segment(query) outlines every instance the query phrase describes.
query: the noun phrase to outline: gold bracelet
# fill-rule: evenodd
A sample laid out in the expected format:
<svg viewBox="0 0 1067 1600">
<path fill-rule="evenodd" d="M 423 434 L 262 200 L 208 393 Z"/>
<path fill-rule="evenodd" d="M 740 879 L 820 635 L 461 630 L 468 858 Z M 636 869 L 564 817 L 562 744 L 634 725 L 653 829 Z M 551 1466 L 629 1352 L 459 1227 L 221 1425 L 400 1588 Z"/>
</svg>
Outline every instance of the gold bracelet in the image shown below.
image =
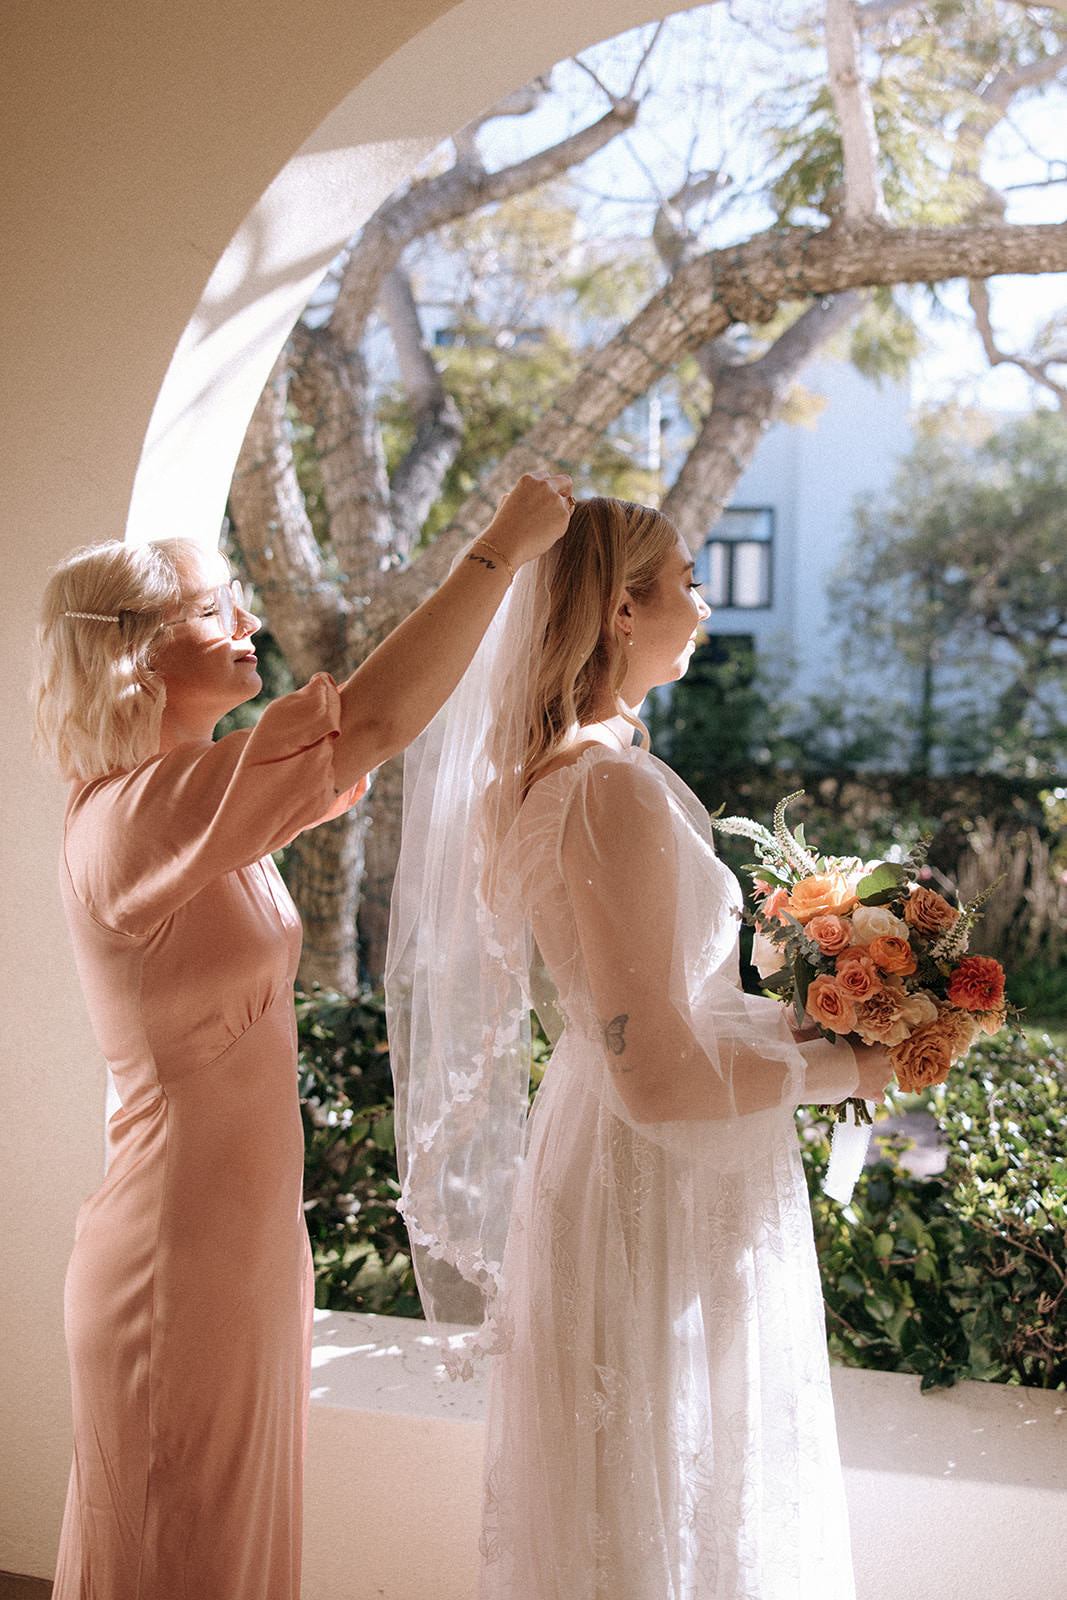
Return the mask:
<svg viewBox="0 0 1067 1600">
<path fill-rule="evenodd" d="M 471 548 L 481 545 L 500 561 L 509 575 L 509 582 L 514 581 L 515 571 L 507 557 L 487 540 L 479 537 Z"/>
</svg>

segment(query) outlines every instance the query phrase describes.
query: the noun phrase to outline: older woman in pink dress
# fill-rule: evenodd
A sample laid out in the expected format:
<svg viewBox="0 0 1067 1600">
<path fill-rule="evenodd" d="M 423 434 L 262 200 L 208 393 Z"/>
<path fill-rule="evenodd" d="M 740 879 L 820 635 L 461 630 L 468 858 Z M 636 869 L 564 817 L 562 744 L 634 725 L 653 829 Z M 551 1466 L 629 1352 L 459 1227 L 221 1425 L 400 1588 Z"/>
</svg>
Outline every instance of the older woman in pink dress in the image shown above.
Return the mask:
<svg viewBox="0 0 1067 1600">
<path fill-rule="evenodd" d="M 81 1209 L 67 1282 L 66 1319 L 72 1378 L 75 1446 L 54 1600 L 298 1600 L 300 1585 L 300 1491 L 308 1389 L 312 1273 L 301 1204 L 302 1134 L 297 1101 L 292 987 L 300 946 L 300 922 L 270 855 L 297 834 L 354 804 L 369 772 L 420 732 L 460 680 L 517 567 L 547 549 L 567 525 L 569 479 L 524 477 L 443 586 L 338 687 L 325 673 L 267 708 L 256 727 L 211 740 L 217 720 L 260 689 L 252 636 L 258 625 L 220 559 L 183 540 L 133 548 L 114 541 L 77 551 L 55 571 L 46 593 L 36 694 L 37 740 L 72 784 L 61 861 L 61 890 L 91 1021 L 122 1101 L 109 1126 L 108 1176 Z"/>
</svg>

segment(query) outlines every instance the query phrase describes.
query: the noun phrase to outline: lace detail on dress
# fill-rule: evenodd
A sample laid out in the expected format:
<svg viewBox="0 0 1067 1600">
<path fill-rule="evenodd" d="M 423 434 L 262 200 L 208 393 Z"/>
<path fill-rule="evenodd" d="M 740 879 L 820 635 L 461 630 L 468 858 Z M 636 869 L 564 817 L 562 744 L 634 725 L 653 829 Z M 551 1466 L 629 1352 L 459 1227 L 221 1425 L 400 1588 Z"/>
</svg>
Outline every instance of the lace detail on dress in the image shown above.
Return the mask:
<svg viewBox="0 0 1067 1600">
<path fill-rule="evenodd" d="M 598 751 L 536 785 L 513 832 L 511 883 L 528 896 L 537 942 L 570 1020 L 538 1089 L 496 1303 L 509 1331 L 493 1368 L 485 1483 L 480 1600 L 855 1600 L 830 1398 L 821 1301 L 790 1097 L 802 1071 L 776 1012 L 741 995 L 736 978 L 736 887 L 715 859 L 692 806 L 649 757 Z M 592 827 L 590 791 L 629 766 L 640 768 L 638 802 L 667 825 L 659 868 L 665 904 L 650 889 L 638 907 L 583 904 L 577 874 L 591 880 L 607 849 L 599 834 L 585 843 L 574 831 Z M 701 1051 L 717 1084 L 706 1117 L 641 1122 L 632 1115 L 600 1033 L 600 1019 L 626 1012 L 636 1052 L 641 1008 L 659 1004 L 648 1045 Z M 663 942 L 669 945 L 662 988 L 641 985 Z M 623 993 L 597 997 L 600 972 L 622 972 Z M 594 943 L 614 939 L 620 924 L 632 943 L 620 937 L 601 966 Z M 689 1032 L 669 1032 L 667 1007 Z"/>
</svg>

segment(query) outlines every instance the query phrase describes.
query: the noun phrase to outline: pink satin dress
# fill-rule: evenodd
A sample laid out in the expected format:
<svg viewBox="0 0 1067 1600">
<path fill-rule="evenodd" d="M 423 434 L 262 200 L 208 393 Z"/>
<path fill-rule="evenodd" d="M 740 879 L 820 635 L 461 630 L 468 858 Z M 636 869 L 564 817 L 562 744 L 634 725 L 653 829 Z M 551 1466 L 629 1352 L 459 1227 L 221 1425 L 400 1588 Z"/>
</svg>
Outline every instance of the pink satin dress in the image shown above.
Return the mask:
<svg viewBox="0 0 1067 1600">
<path fill-rule="evenodd" d="M 268 708 L 256 728 L 212 743 L 192 744 L 74 789 L 67 814 L 60 881 L 76 959 L 96 1038 L 111 1068 L 123 1104 L 108 1126 L 108 1176 L 80 1210 L 66 1288 L 66 1325 L 73 1389 L 74 1455 L 54 1591 L 55 1600 L 299 1600 L 301 1484 L 308 1395 L 313 1277 L 302 1209 L 303 1139 L 298 1103 L 292 985 L 300 948 L 300 921 L 270 854 L 308 827 L 346 810 L 362 790 L 338 794 L 332 766 L 340 703 L 333 680 L 322 675 Z"/>
</svg>

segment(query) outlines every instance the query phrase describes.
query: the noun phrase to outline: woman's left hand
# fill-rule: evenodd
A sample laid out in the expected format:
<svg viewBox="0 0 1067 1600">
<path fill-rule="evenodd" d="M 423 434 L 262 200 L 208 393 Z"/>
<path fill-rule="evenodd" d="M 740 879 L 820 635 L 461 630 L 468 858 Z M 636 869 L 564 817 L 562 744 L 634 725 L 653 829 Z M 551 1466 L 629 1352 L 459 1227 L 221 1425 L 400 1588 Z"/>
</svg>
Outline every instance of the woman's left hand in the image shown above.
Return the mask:
<svg viewBox="0 0 1067 1600">
<path fill-rule="evenodd" d="M 501 502 L 484 536 L 516 567 L 544 553 L 561 537 L 567 526 L 573 509 L 572 481 L 569 475 L 538 472 L 524 475 Z"/>
</svg>

